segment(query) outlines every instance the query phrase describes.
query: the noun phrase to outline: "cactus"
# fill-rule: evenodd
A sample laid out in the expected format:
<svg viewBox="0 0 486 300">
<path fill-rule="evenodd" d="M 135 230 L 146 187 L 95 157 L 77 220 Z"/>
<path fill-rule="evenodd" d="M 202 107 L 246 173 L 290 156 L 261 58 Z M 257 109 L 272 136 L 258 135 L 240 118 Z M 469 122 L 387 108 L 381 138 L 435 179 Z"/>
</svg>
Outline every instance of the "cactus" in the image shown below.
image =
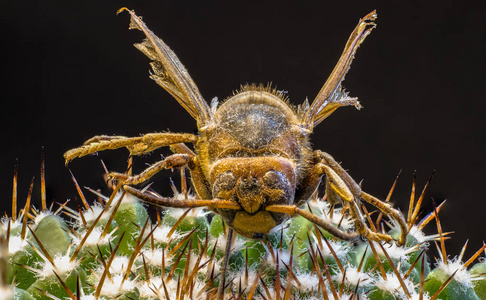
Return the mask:
<svg viewBox="0 0 486 300">
<path fill-rule="evenodd" d="M 133 196 L 122 193 L 119 184 L 109 196 L 99 195 L 101 200 L 90 205 L 78 187 L 84 207 L 74 210 L 62 204 L 57 210 L 48 209 L 44 199 L 40 211 L 30 206 L 31 188 L 27 202 L 20 213 L 16 213 L 17 199 L 14 193 L 12 216 L 1 219 L 0 230 L 0 290 L 3 299 L 214 299 L 221 276 L 220 271 L 228 229 L 221 217 L 202 209 L 168 209 L 157 213 L 157 222 L 149 218 L 146 207 Z M 233 240 L 224 298 L 263 299 L 441 299 L 486 299 L 486 264 L 483 260 L 472 265 L 486 247 L 479 249 L 474 256 L 463 263 L 463 251 L 457 258 L 449 259 L 445 247 L 446 233 L 442 232 L 439 215 L 442 204 L 420 221 L 417 217 L 426 191 L 426 187 L 417 201 L 412 197 L 407 219 L 410 230 L 405 246 L 363 241 L 355 243 L 341 241 L 303 218 L 297 217 L 276 229 L 262 240 L 251 240 L 237 236 Z M 331 210 L 327 202 L 317 198 L 310 201 L 307 209 L 346 229 L 352 228 L 352 221 L 338 209 Z M 433 266 L 427 253 L 428 245 L 433 241 L 440 245 L 440 256 Z M 421 230 L 435 221 L 438 233 L 427 236 Z M 379 226 L 382 215 L 373 220 L 365 210 L 370 226 Z M 179 192 L 174 189 L 175 198 L 193 197 L 185 191 Z M 388 231 L 394 237 L 399 231 L 392 222 Z"/>
</svg>

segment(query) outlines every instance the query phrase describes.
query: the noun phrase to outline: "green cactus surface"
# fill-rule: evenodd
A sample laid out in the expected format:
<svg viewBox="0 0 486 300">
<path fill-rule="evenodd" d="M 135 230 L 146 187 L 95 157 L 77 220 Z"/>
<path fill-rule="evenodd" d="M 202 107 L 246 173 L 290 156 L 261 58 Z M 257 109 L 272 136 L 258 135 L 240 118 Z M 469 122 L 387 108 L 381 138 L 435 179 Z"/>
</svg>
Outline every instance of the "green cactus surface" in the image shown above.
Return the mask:
<svg viewBox="0 0 486 300">
<path fill-rule="evenodd" d="M 410 228 L 406 244 L 402 246 L 392 243 L 362 241 L 356 242 L 342 241 L 302 217 L 293 218 L 260 240 L 249 239 L 236 235 L 232 241 L 227 273 L 221 272 L 229 227 L 220 216 L 201 208 L 187 209 L 162 209 L 154 222 L 149 216 L 149 211 L 155 208 L 146 206 L 133 196 L 114 189 L 112 195 L 76 211 L 64 206 L 54 211 L 44 208 L 40 211 L 28 206 L 17 215 L 3 218 L 1 224 L 2 267 L 3 288 L 8 299 L 215 299 L 221 277 L 227 278 L 223 299 L 426 299 L 486 299 L 486 265 L 483 261 L 472 264 L 481 254 L 486 246 L 464 263 L 461 258 L 447 259 L 444 233 L 425 235 L 422 230 L 430 222 L 440 222 L 437 214 L 441 206 L 422 219 L 408 222 Z M 352 219 L 338 208 L 332 212 L 328 203 L 318 198 L 310 201 L 307 209 L 344 230 L 354 230 Z M 426 250 L 431 241 L 440 242 L 441 256 L 433 266 Z M 399 229 L 389 222 L 389 235 L 398 238 Z M 409 221 L 420 208 L 418 203 L 408 214 Z M 176 193 L 175 198 L 194 197 L 186 193 Z"/>
</svg>

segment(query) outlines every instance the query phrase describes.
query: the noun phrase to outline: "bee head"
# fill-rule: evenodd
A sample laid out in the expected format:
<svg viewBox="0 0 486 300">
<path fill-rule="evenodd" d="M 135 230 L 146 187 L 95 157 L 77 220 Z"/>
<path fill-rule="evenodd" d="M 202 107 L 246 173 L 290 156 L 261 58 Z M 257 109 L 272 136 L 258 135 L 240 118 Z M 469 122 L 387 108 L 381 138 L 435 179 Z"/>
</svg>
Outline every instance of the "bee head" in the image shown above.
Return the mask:
<svg viewBox="0 0 486 300">
<path fill-rule="evenodd" d="M 269 205 L 280 204 L 291 204 L 294 199 L 296 180 L 294 168 L 291 161 L 282 157 L 272 156 L 261 156 L 257 157 L 231 157 L 219 160 L 211 170 L 210 181 L 212 188 L 213 197 L 236 202 L 243 208 L 239 211 L 227 210 L 218 211 L 234 229 L 242 235 L 253 238 L 258 238 L 266 234 L 273 228 L 289 217 L 285 214 L 268 212 L 264 208 Z"/>
</svg>

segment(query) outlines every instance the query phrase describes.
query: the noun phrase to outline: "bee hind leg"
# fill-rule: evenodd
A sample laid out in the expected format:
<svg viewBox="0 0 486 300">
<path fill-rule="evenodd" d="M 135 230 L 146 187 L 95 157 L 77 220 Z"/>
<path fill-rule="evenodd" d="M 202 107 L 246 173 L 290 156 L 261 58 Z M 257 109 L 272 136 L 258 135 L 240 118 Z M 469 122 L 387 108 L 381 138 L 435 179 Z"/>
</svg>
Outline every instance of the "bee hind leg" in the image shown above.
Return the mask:
<svg viewBox="0 0 486 300">
<path fill-rule="evenodd" d="M 131 155 L 139 155 L 150 152 L 161 147 L 168 146 L 179 143 L 193 143 L 197 141 L 197 136 L 186 133 L 174 133 L 167 132 L 163 133 L 151 133 L 138 137 L 108 136 L 104 135 L 96 136 L 88 140 L 81 146 L 67 151 L 64 155 L 66 165 L 73 159 L 91 154 L 100 151 L 117 149 L 125 147 L 129 150 Z"/>
</svg>

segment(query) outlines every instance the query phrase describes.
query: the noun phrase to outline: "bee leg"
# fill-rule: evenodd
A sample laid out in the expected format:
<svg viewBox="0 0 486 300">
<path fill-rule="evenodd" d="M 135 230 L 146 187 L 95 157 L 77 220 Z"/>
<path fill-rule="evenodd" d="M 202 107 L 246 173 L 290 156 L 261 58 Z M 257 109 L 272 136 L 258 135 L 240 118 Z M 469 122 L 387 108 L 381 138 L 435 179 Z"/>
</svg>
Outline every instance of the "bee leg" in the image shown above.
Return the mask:
<svg viewBox="0 0 486 300">
<path fill-rule="evenodd" d="M 332 224 L 305 210 L 297 209 L 296 212 L 300 215 L 328 231 L 328 232 L 341 239 L 348 240 L 356 240 L 361 235 L 369 240 L 390 242 L 394 239 L 388 235 L 375 232 L 368 228 L 365 222 L 359 207 L 359 198 L 355 196 L 351 190 L 340 176 L 329 166 L 320 162 L 315 168 L 318 173 L 322 174 L 326 174 L 326 196 L 331 205 L 341 202 L 344 207 L 348 207 L 355 220 L 355 224 L 357 232 L 354 234 L 343 232 Z"/>
<path fill-rule="evenodd" d="M 355 225 L 358 233 L 352 234 L 341 231 L 332 224 L 304 210 L 295 210 L 288 208 L 279 208 L 279 212 L 291 214 L 297 213 L 312 222 L 322 227 L 332 234 L 341 239 L 348 240 L 354 240 L 361 235 L 370 240 L 391 242 L 394 239 L 388 235 L 375 232 L 369 229 L 362 214 L 360 207 L 361 197 L 377 207 L 388 215 L 397 220 L 402 229 L 402 236 L 399 241 L 399 245 L 403 242 L 406 236 L 406 226 L 403 218 L 399 212 L 386 205 L 377 199 L 367 194 L 363 194 L 359 186 L 339 164 L 328 154 L 321 151 L 315 151 L 312 163 L 314 164 L 309 174 L 302 182 L 299 188 L 296 192 L 295 201 L 297 207 L 306 202 L 316 192 L 323 175 L 326 175 L 326 199 L 332 206 L 341 202 L 344 207 L 349 209 L 355 220 Z M 275 208 L 269 208 L 272 212 Z"/>
<path fill-rule="evenodd" d="M 104 141 L 110 141 L 124 139 L 128 139 L 128 137 L 122 136 L 116 136 L 102 135 L 98 135 L 89 139 L 82 144 L 85 145 L 89 145 L 94 143 L 98 143 Z"/>
<path fill-rule="evenodd" d="M 217 199 L 207 200 L 194 199 L 188 200 L 184 200 L 157 196 L 151 193 L 144 192 L 133 187 L 125 185 L 124 190 L 140 199 L 142 201 L 149 204 L 161 207 L 188 208 L 203 207 L 207 207 L 211 209 L 225 209 L 240 210 L 241 206 L 233 201 Z"/>
<path fill-rule="evenodd" d="M 146 181 L 159 172 L 164 169 L 169 169 L 183 167 L 189 163 L 189 162 L 195 157 L 187 154 L 174 154 L 167 157 L 163 160 L 156 163 L 147 168 L 141 173 L 137 175 L 131 176 L 122 173 L 118 173 L 114 172 L 109 174 L 108 177 L 110 179 L 120 180 L 124 182 L 124 184 L 131 185 L 135 185 Z"/>
<path fill-rule="evenodd" d="M 312 162 L 313 166 L 307 177 L 303 179 L 295 194 L 296 205 L 299 206 L 310 200 L 317 190 L 321 181 L 322 176 L 328 173 L 331 175 L 326 177 L 326 197 L 331 206 L 342 202 L 342 200 L 339 194 L 341 193 L 348 201 L 352 201 L 353 195 L 360 195 L 361 190 L 351 177 L 351 181 L 349 184 L 340 177 L 333 169 L 332 165 L 328 163 L 324 160 L 324 152 L 318 150 L 314 152 Z M 330 184 L 339 185 L 331 188 Z M 351 189 L 349 188 L 350 184 L 356 186 L 351 186 Z M 329 178 L 336 178 L 333 181 Z"/>
<path fill-rule="evenodd" d="M 389 242 L 394 239 L 391 236 L 375 232 L 368 228 L 364 220 L 363 216 L 359 207 L 360 203 L 359 199 L 354 195 L 342 179 L 329 166 L 323 165 L 326 175 L 326 194 L 328 199 L 332 199 L 331 204 L 342 202 L 344 207 L 348 207 L 355 220 L 355 224 L 357 231 L 367 239 L 377 241 L 384 241 Z"/>
<path fill-rule="evenodd" d="M 367 226 L 362 216 L 361 210 L 358 206 L 358 201 L 352 201 L 349 206 L 351 213 L 355 218 L 355 225 L 358 232 L 368 240 L 379 242 L 383 241 L 387 243 L 393 242 L 394 238 L 387 234 L 383 234 L 372 230 Z M 398 243 L 401 245 L 403 244 Z"/>
<path fill-rule="evenodd" d="M 112 137 L 106 136 L 96 136 L 86 141 L 81 147 L 72 149 L 64 153 L 64 156 L 66 165 L 73 159 L 97 152 L 109 149 L 116 149 L 124 147 L 129 146 L 142 142 L 141 137 L 136 137 L 132 138 L 117 136 Z"/>
<path fill-rule="evenodd" d="M 401 229 L 401 235 L 398 241 L 399 246 L 405 244 L 406 236 L 408 231 L 405 219 L 399 211 L 393 208 L 387 203 L 381 201 L 375 197 L 362 191 L 360 187 L 332 156 L 322 151 L 316 151 L 316 155 L 321 156 L 323 164 L 328 166 L 322 170 L 326 172 L 326 180 L 331 180 L 332 182 L 331 186 L 343 200 L 347 201 L 353 215 L 356 219 L 356 227 L 366 238 L 377 241 L 384 241 L 389 242 L 393 240 L 391 236 L 374 232 L 367 227 L 362 216 L 360 207 L 360 199 L 362 199 L 374 206 L 397 222 Z M 349 196 L 348 191 L 352 196 L 352 200 L 349 200 Z M 332 173 L 328 171 L 332 169 Z"/>
<path fill-rule="evenodd" d="M 64 155 L 66 165 L 73 159 L 100 151 L 116 149 L 124 147 L 128 148 L 132 156 L 133 155 L 138 155 L 149 152 L 161 147 L 179 143 L 189 142 L 190 144 L 198 140 L 196 135 L 184 133 L 150 133 L 139 137 L 105 136 L 96 136 L 88 140 L 80 147 L 69 150 Z"/>
<path fill-rule="evenodd" d="M 334 224 L 324 219 L 319 217 L 311 212 L 300 208 L 295 205 L 270 205 L 265 207 L 265 210 L 272 212 L 283 213 L 293 216 L 297 214 L 301 216 L 315 224 L 321 227 L 328 232 L 338 238 L 343 240 L 352 241 L 356 241 L 360 238 L 360 233 L 356 232 L 346 232 L 340 229 Z"/>
<path fill-rule="evenodd" d="M 218 290 L 217 299 L 219 300 L 223 300 L 224 296 L 224 291 L 226 283 L 226 274 L 230 255 L 231 251 L 231 246 L 233 238 L 233 232 L 234 234 L 233 228 L 229 227 L 226 240 L 225 251 L 223 259 L 223 264 L 220 271 L 220 281 L 218 286 Z"/>
<path fill-rule="evenodd" d="M 195 143 L 198 139 L 196 135 L 187 133 L 174 133 L 167 132 L 163 133 L 152 133 L 146 134 L 142 136 L 142 140 L 143 144 L 135 144 L 134 147 L 129 148 L 131 155 L 138 155 L 150 152 L 158 148 L 172 145 L 180 143 Z"/>
<path fill-rule="evenodd" d="M 344 180 L 329 166 L 324 164 L 318 164 L 318 165 L 326 175 L 326 193 L 328 200 L 331 200 L 331 204 L 342 202 L 344 206 L 349 208 L 355 220 L 355 224 L 357 231 L 367 239 L 377 241 L 384 241 L 389 242 L 393 240 L 391 236 L 375 232 L 368 228 L 365 222 L 359 207 L 359 198 L 355 196 Z"/>
<path fill-rule="evenodd" d="M 179 143 L 170 146 L 170 148 L 173 153 L 182 154 L 192 155 L 194 157 L 188 162 L 187 166 L 190 171 L 190 178 L 193 184 L 195 190 L 198 196 L 203 199 L 211 199 L 212 195 L 211 188 L 202 169 L 200 165 L 200 161 L 195 153 L 183 143 Z"/>
<path fill-rule="evenodd" d="M 398 242 L 399 245 L 403 245 L 405 243 L 408 230 L 405 219 L 401 213 L 397 210 L 392 208 L 388 203 L 384 202 L 369 194 L 364 192 L 362 192 L 361 196 L 363 200 L 378 208 L 380 211 L 389 216 L 393 219 L 397 221 L 401 229 L 401 234 L 400 238 Z"/>
</svg>

